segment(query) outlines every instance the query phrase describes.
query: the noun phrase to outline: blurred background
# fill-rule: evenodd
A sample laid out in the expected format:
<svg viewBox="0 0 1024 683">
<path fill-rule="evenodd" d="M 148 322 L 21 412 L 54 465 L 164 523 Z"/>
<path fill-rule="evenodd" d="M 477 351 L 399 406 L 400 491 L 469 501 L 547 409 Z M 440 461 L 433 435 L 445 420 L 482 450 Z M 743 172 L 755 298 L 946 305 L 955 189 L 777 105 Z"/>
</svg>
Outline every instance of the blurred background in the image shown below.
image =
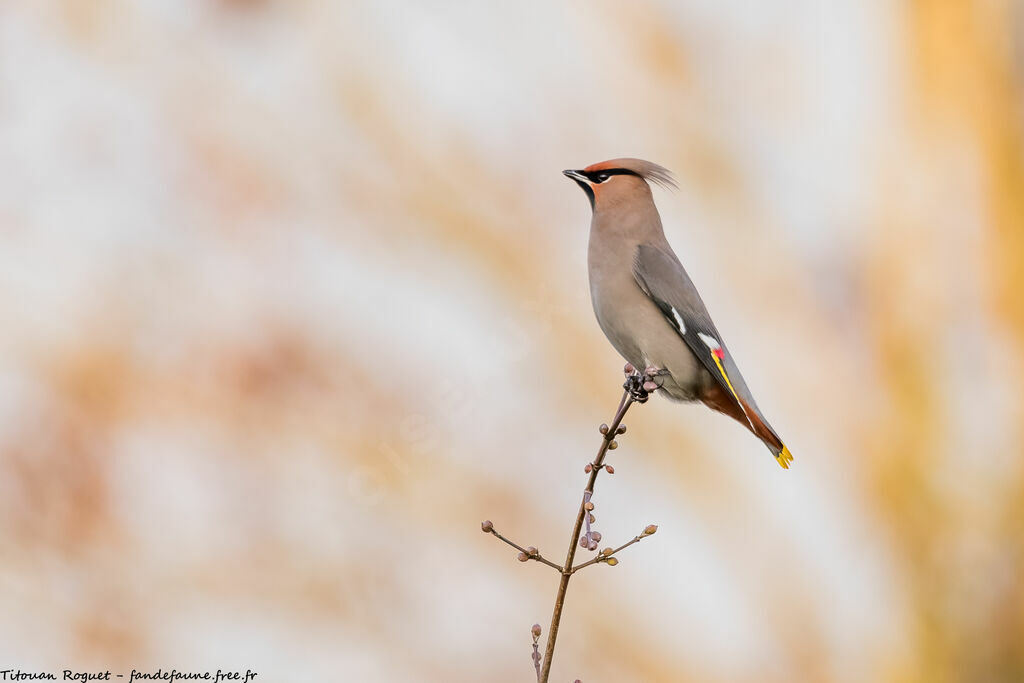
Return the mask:
<svg viewBox="0 0 1024 683">
<path fill-rule="evenodd" d="M 0 616 L 0 669 L 256 669 L 262 681 L 532 681 L 529 625 L 549 622 L 557 575 L 478 531 L 480 520 L 558 560 L 563 555 L 589 460 L 620 396 L 621 364 L 590 312 L 585 260 L 590 211 L 583 193 L 559 172 L 621 155 L 648 158 L 675 170 L 681 190 L 655 193 L 670 240 L 704 295 L 762 408 L 797 457 L 787 473 L 744 428 L 703 408 L 654 400 L 635 410 L 595 494 L 597 527 L 613 545 L 657 522 L 659 534 L 571 584 L 552 681 L 1022 681 L 1024 670 L 1024 5 L 1013 0 L 425 2 L 73 0 L 0 5 Z"/>
</svg>

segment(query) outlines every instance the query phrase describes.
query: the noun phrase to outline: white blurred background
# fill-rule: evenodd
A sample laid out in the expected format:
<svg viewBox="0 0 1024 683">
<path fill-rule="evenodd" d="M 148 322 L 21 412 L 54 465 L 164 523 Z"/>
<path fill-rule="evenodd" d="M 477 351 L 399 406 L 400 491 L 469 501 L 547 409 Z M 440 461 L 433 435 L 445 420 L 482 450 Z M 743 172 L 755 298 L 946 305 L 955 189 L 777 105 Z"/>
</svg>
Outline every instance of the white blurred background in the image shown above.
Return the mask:
<svg viewBox="0 0 1024 683">
<path fill-rule="evenodd" d="M 648 158 L 676 171 L 680 192 L 655 191 L 670 240 L 698 285 L 765 412 L 797 457 L 788 473 L 740 426 L 703 408 L 654 400 L 635 410 L 595 494 L 597 527 L 613 545 L 657 522 L 659 534 L 624 553 L 618 566 L 589 568 L 571 583 L 552 680 L 615 681 L 1024 681 L 1024 302 L 1024 7 L 1012 0 L 422 3 L 243 0 L 74 0 L 0 5 L 0 604 L 0 669 L 256 669 L 262 681 L 530 681 L 530 624 L 547 626 L 558 577 L 479 532 L 480 519 L 558 561 L 565 548 L 588 462 L 620 395 L 621 363 L 593 320 L 586 283 L 587 199 L 559 172 L 621 155 Z"/>
</svg>

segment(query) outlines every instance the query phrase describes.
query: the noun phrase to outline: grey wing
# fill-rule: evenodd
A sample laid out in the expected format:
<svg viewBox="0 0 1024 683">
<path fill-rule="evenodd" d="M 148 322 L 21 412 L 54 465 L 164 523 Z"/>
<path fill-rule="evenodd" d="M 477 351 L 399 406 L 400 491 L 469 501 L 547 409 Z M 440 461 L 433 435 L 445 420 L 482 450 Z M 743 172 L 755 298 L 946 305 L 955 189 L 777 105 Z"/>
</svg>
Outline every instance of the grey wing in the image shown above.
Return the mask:
<svg viewBox="0 0 1024 683">
<path fill-rule="evenodd" d="M 670 325 L 674 327 L 693 353 L 716 380 L 720 389 L 712 400 L 703 399 L 709 405 L 747 423 L 752 432 L 766 444 L 782 467 L 787 469 L 793 456 L 761 413 L 734 360 L 726 347 L 694 285 L 675 255 L 649 245 L 640 245 L 635 255 L 634 275 L 638 284 L 645 293 L 659 308 Z M 734 398 L 736 409 L 730 410 L 729 405 Z"/>
<path fill-rule="evenodd" d="M 683 267 L 673 255 L 651 245 L 639 245 L 635 256 L 634 275 L 641 288 L 659 308 L 670 325 L 674 327 L 694 354 L 724 389 L 756 410 L 756 404 L 740 372 L 712 320 L 694 285 Z"/>
</svg>

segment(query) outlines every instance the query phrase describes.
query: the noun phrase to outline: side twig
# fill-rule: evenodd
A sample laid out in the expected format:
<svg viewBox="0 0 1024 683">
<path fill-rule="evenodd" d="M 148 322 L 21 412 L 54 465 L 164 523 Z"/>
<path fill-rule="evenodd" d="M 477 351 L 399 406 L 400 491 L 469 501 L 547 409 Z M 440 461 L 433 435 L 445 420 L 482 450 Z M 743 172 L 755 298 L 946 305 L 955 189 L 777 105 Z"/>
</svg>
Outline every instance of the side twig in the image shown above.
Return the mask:
<svg viewBox="0 0 1024 683">
<path fill-rule="evenodd" d="M 538 624 L 534 624 L 531 629 L 532 637 L 532 659 L 534 664 L 537 680 L 540 681 L 541 669 L 541 655 L 539 651 L 539 640 L 541 633 L 541 626 Z"/>
<path fill-rule="evenodd" d="M 598 556 L 588 561 L 575 566 L 571 571 L 573 574 L 587 566 L 600 562 L 604 562 L 612 566 L 617 565 L 617 560 L 613 556 L 620 551 L 642 540 L 646 537 L 654 534 L 657 530 L 657 526 L 652 524 L 646 527 L 642 533 L 626 543 L 618 547 L 613 549 L 609 547 L 602 550 Z"/>
<path fill-rule="evenodd" d="M 488 519 L 481 524 L 482 530 L 486 533 L 490 533 L 500 540 L 521 552 L 517 557 L 520 561 L 525 562 L 531 560 L 535 560 L 553 568 L 561 574 L 563 568 L 543 557 L 536 548 L 532 546 L 525 548 L 505 537 L 496 530 Z"/>
</svg>

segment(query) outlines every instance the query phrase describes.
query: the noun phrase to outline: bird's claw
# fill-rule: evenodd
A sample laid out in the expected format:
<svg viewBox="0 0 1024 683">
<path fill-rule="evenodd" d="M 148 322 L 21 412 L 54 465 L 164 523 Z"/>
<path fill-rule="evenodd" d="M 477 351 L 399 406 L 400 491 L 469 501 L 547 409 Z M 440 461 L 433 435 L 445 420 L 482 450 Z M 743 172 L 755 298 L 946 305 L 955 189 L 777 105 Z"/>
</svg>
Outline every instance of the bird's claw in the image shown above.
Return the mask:
<svg viewBox="0 0 1024 683">
<path fill-rule="evenodd" d="M 652 366 L 647 367 L 643 374 L 634 371 L 630 373 L 629 370 L 633 370 L 632 365 L 627 365 L 627 375 L 623 387 L 630 395 L 633 401 L 640 403 L 646 402 L 651 394 L 658 389 L 661 385 L 658 379 L 665 371 Z"/>
<path fill-rule="evenodd" d="M 636 374 L 628 376 L 622 387 L 627 391 L 634 402 L 643 403 L 647 401 L 649 397 L 649 392 L 644 389 L 644 384 L 642 376 Z"/>
</svg>

